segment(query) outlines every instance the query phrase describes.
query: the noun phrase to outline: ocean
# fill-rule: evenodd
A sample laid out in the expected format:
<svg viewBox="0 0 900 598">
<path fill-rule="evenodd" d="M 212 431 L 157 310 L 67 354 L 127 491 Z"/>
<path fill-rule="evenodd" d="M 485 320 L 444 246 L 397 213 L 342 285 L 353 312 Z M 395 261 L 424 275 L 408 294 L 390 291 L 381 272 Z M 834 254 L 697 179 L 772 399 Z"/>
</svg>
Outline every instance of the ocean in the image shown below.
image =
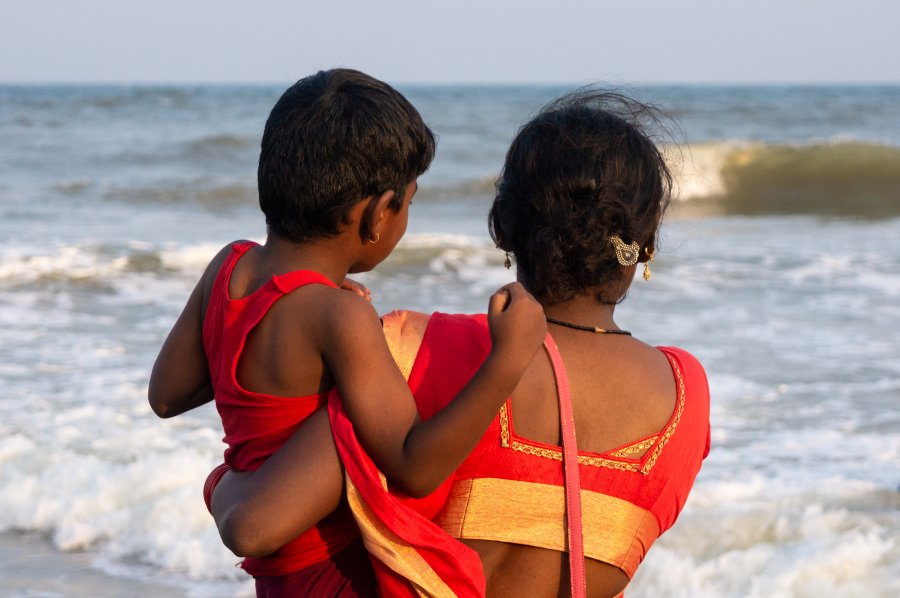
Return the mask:
<svg viewBox="0 0 900 598">
<path fill-rule="evenodd" d="M 801 87 L 647 86 L 626 90 L 663 108 L 679 123 L 666 150 L 678 179 L 678 195 L 666 220 L 650 283 L 638 280 L 617 310 L 617 322 L 651 344 L 681 345 L 698 356 L 708 371 L 712 397 L 712 449 L 677 525 L 654 545 L 626 595 L 633 597 L 889 597 L 900 592 L 900 87 L 857 86 Z M 206 473 L 222 459 L 221 425 L 212 405 L 164 422 L 153 415 L 145 399 L 149 373 L 160 346 L 207 262 L 221 246 L 237 238 L 264 239 L 264 223 L 256 204 L 255 173 L 259 141 L 267 113 L 285 86 L 0 86 L 0 596 L 251 596 L 252 584 L 221 543 L 200 496 Z M 489 293 L 512 278 L 487 235 L 486 214 L 506 148 L 520 125 L 565 87 L 401 86 L 440 138 L 435 165 L 420 181 L 408 233 L 388 261 L 359 279 L 372 288 L 377 309 L 483 312 Z"/>
</svg>

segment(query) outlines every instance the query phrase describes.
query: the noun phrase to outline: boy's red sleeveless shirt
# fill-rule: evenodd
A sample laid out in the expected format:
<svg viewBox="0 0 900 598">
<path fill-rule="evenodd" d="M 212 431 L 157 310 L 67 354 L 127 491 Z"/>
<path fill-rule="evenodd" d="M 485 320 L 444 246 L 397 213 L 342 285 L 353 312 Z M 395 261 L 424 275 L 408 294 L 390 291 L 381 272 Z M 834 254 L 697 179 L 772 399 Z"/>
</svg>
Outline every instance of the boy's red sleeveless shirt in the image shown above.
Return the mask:
<svg viewBox="0 0 900 598">
<path fill-rule="evenodd" d="M 228 291 L 231 275 L 238 260 L 257 244 L 252 242 L 234 243 L 214 283 L 203 325 L 203 341 L 209 365 L 216 406 L 223 422 L 226 443 L 225 462 L 236 470 L 253 471 L 282 446 L 302 422 L 327 400 L 327 393 L 296 397 L 281 397 L 254 392 L 241 387 L 237 380 L 237 367 L 249 333 L 263 318 L 276 301 L 299 287 L 311 284 L 335 285 L 321 274 L 310 271 L 297 271 L 273 277 L 253 293 L 238 299 L 231 299 Z M 314 527 L 265 559 L 246 558 L 241 566 L 253 576 L 284 575 L 326 559 L 347 547 L 360 534 L 346 506 L 342 506 Z"/>
</svg>

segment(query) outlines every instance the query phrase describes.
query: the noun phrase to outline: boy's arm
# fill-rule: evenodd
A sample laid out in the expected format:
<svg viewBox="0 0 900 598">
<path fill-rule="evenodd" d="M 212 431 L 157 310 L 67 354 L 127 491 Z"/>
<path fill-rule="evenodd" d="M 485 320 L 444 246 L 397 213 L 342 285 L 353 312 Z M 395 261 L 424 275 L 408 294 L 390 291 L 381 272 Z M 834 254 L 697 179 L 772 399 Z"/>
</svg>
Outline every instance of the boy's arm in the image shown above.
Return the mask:
<svg viewBox="0 0 900 598">
<path fill-rule="evenodd" d="M 230 245 L 222 249 L 211 262 L 193 290 L 182 312 L 167 337 L 153 366 L 148 389 L 148 397 L 151 408 L 159 417 L 166 418 L 173 417 L 206 403 L 213 399 L 208 363 L 202 340 L 202 329 L 203 317 L 211 288 L 218 271 L 231 249 Z"/>
<path fill-rule="evenodd" d="M 342 469 L 333 440 L 326 410 L 322 408 L 309 417 L 282 447 L 256 471 L 251 473 L 228 472 L 217 485 L 212 496 L 212 513 L 224 544 L 238 556 L 259 558 L 269 554 L 300 535 L 337 508 L 343 491 Z"/>
<path fill-rule="evenodd" d="M 379 320 L 373 309 L 350 294 L 336 295 L 323 319 L 323 354 L 336 383 L 345 407 L 361 442 L 378 466 L 393 483 L 411 496 L 424 496 L 431 492 L 452 473 L 473 449 L 505 400 L 513 391 L 524 371 L 540 347 L 546 333 L 546 324 L 541 306 L 517 283 L 505 287 L 491 297 L 488 316 L 493 341 L 491 353 L 476 374 L 450 404 L 426 422 L 419 422 L 413 397 L 392 358 L 382 332 Z"/>
<path fill-rule="evenodd" d="M 212 494 L 211 511 L 224 544 L 238 556 L 259 558 L 268 555 L 306 531 L 336 508 L 343 494 L 343 472 L 331 432 L 326 409 L 322 408 L 301 424 L 288 441 L 255 472 L 228 471 L 219 481 Z M 393 312 L 382 317 L 384 332 L 394 359 L 407 379 L 412 361 L 422 340 L 429 315 L 412 312 Z M 358 295 L 370 302 L 370 293 L 366 290 Z M 352 282 L 340 288 L 356 291 Z"/>
</svg>

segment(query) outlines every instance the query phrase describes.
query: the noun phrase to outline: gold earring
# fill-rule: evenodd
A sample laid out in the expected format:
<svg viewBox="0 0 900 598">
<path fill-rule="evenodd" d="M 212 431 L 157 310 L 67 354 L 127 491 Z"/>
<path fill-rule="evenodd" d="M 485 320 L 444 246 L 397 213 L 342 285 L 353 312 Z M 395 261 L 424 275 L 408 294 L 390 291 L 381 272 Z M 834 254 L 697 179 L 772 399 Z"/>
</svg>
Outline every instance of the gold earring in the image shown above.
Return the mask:
<svg viewBox="0 0 900 598">
<path fill-rule="evenodd" d="M 369 243 L 371 244 L 375 244 L 379 241 L 380 237 L 380 233 L 373 238 L 370 235 Z"/>
<path fill-rule="evenodd" d="M 511 263 L 510 256 L 509 252 L 505 252 L 505 257 L 504 266 L 507 270 L 511 268 Z"/>
<path fill-rule="evenodd" d="M 644 268 L 643 277 L 645 281 L 649 281 L 651 277 L 651 272 L 649 264 L 653 259 L 655 250 L 650 250 L 645 247 L 645 253 L 648 259 L 645 263 Z"/>
</svg>

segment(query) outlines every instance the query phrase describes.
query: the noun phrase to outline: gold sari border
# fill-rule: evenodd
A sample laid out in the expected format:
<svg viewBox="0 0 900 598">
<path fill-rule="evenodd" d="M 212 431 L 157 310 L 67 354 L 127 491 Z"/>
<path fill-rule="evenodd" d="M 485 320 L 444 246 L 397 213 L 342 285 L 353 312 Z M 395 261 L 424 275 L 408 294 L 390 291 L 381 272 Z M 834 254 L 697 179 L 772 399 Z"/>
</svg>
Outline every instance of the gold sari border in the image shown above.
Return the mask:
<svg viewBox="0 0 900 598">
<path fill-rule="evenodd" d="M 437 520 L 440 526 L 452 536 L 462 539 L 497 541 L 539 547 L 563 552 L 567 551 L 567 536 L 565 526 L 565 496 L 563 486 L 494 478 L 478 478 L 458 481 L 452 488 L 447 504 Z M 620 498 L 582 489 L 583 526 L 586 557 L 619 567 L 631 578 L 647 551 L 661 532 L 656 517 L 649 511 Z"/>
<path fill-rule="evenodd" d="M 407 580 L 420 597 L 454 598 L 454 592 L 449 587 L 414 548 L 404 542 L 386 526 L 379 518 L 374 515 L 360 495 L 349 475 L 345 474 L 346 494 L 350 508 L 359 527 L 367 551 L 384 564 Z"/>
<path fill-rule="evenodd" d="M 678 389 L 678 399 L 674 414 L 670 422 L 660 434 L 649 439 L 607 453 L 611 458 L 594 453 L 589 454 L 579 453 L 578 462 L 583 465 L 606 468 L 628 472 L 637 472 L 645 475 L 649 473 L 677 427 L 683 413 L 685 402 L 685 387 L 681 369 L 672 357 L 666 354 L 676 378 Z M 517 440 L 512 438 L 509 403 L 507 402 L 500 408 L 499 417 L 501 446 L 530 455 L 562 461 L 562 449 L 541 447 L 531 443 L 527 439 Z M 649 447 L 653 449 L 637 461 L 620 461 L 615 458 L 625 458 L 629 455 Z M 631 448 L 648 442 L 651 443 L 636 450 Z M 627 455 L 622 453 L 628 451 Z"/>
<path fill-rule="evenodd" d="M 634 455 L 643 454 L 658 440 L 658 434 L 651 437 L 626 446 L 620 449 L 610 452 L 609 454 L 615 457 L 624 458 L 635 458 Z"/>
</svg>

